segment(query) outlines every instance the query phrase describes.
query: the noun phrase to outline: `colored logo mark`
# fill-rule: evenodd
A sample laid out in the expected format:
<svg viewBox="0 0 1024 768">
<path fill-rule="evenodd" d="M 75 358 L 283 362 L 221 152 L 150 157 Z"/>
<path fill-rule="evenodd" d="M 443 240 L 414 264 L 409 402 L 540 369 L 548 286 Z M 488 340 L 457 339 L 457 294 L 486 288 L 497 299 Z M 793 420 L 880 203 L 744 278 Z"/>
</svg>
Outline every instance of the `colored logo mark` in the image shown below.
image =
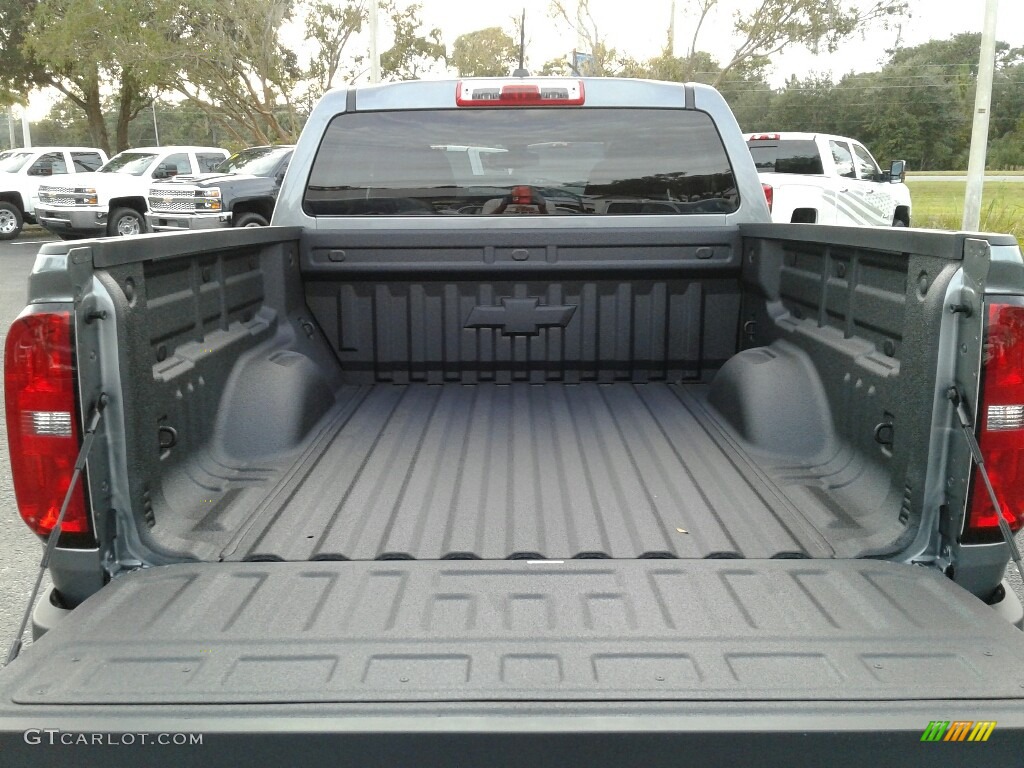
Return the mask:
<svg viewBox="0 0 1024 768">
<path fill-rule="evenodd" d="M 996 721 L 931 721 L 923 732 L 920 741 L 925 742 L 937 742 L 941 741 L 950 742 L 983 742 L 988 740 L 997 725 Z"/>
</svg>

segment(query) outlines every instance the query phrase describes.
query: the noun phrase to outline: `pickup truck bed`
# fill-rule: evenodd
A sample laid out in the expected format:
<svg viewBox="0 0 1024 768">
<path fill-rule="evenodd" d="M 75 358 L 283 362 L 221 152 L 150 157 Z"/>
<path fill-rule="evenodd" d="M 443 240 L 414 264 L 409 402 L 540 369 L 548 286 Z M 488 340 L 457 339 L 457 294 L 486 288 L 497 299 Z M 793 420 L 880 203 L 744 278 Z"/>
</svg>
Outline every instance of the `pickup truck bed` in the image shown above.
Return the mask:
<svg viewBox="0 0 1024 768">
<path fill-rule="evenodd" d="M 274 229 L 226 252 L 189 255 L 189 237 L 151 239 L 145 252 L 110 241 L 91 245 L 91 256 L 118 315 L 117 347 L 125 390 L 129 489 L 115 507 L 134 510 L 147 545 L 174 558 L 199 560 L 854 557 L 892 552 L 913 537 L 925 486 L 924 462 L 910 460 L 912 447 L 928 443 L 933 388 L 901 389 L 903 376 L 933 382 L 937 330 L 907 273 L 926 270 L 937 279 L 926 301 L 941 303 L 950 263 L 939 257 L 862 250 L 863 232 L 851 230 L 844 249 L 803 242 L 790 246 L 724 232 L 546 232 L 541 262 L 517 261 L 506 244 L 530 243 L 528 232 L 492 233 L 483 249 L 476 234 L 454 235 L 447 247 L 417 251 L 403 244 L 401 233 L 353 233 L 290 240 Z M 741 248 L 756 253 L 775 283 L 762 285 L 757 267 L 739 268 Z M 880 231 L 878 247 L 918 248 L 912 235 Z M 763 335 L 758 346 L 737 351 L 743 331 Z M 848 265 L 853 279 L 821 279 L 838 265 Z M 962 247 L 962 241 L 934 236 L 925 243 Z"/>
<path fill-rule="evenodd" d="M 440 559 L 445 558 L 828 557 L 854 537 L 870 534 L 895 538 L 899 528 L 870 515 L 860 521 L 819 500 L 798 509 L 785 493 L 786 473 L 816 471 L 816 467 L 759 466 L 714 415 L 706 400 L 706 387 L 653 382 L 645 384 L 390 384 L 345 388 L 337 414 L 303 455 L 287 470 L 262 507 L 242 527 L 224 551 L 228 559 Z M 182 536 L 203 540 L 221 526 L 222 505 L 197 518 L 188 518 Z"/>
</svg>

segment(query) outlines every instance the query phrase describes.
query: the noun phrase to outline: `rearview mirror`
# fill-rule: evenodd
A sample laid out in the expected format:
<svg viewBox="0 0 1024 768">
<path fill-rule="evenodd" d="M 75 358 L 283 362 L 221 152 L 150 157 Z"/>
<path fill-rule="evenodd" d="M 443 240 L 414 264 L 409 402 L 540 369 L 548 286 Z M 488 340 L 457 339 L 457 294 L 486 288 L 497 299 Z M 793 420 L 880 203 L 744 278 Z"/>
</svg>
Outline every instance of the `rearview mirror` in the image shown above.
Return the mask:
<svg viewBox="0 0 1024 768">
<path fill-rule="evenodd" d="M 906 161 L 902 160 L 895 160 L 897 161 L 892 161 L 889 174 L 890 183 L 900 183 L 905 180 L 906 168 Z"/>
</svg>

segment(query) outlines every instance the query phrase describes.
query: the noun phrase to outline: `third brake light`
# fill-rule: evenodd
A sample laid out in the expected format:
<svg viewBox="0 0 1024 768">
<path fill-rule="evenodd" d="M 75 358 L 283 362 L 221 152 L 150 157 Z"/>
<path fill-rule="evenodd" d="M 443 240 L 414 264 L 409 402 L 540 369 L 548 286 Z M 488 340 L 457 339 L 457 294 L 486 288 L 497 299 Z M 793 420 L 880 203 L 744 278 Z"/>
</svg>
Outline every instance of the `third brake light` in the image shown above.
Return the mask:
<svg viewBox="0 0 1024 768">
<path fill-rule="evenodd" d="M 583 80 L 563 78 L 485 78 L 479 79 L 458 81 L 456 92 L 456 104 L 461 107 L 505 107 L 528 106 L 580 106 L 586 101 Z"/>
</svg>

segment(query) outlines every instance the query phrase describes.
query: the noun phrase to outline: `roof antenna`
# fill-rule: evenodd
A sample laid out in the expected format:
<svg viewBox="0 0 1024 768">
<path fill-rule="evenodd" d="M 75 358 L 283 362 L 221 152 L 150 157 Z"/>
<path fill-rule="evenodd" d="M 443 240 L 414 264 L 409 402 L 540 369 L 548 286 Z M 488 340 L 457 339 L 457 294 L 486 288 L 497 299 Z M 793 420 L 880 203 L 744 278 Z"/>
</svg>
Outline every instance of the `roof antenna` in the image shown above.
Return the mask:
<svg viewBox="0 0 1024 768">
<path fill-rule="evenodd" d="M 525 69 L 524 63 L 525 49 L 525 8 L 523 8 L 521 17 L 520 30 L 520 38 L 519 67 L 513 73 L 513 77 L 523 78 L 531 76 L 529 71 Z"/>
</svg>

